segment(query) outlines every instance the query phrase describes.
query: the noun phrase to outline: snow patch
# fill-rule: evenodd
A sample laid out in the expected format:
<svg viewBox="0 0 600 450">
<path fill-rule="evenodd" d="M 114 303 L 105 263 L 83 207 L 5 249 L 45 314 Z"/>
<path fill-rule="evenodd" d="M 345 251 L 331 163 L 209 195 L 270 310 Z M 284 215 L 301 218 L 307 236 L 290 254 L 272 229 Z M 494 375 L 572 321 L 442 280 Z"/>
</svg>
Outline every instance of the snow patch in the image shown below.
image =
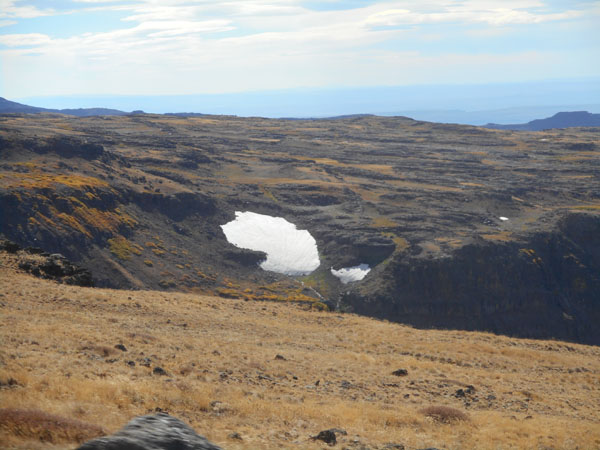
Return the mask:
<svg viewBox="0 0 600 450">
<path fill-rule="evenodd" d="M 320 264 L 316 241 L 307 230 L 298 230 L 295 225 L 282 218 L 259 214 L 251 212 L 243 212 L 235 211 L 236 219 L 226 224 L 221 226 L 228 242 L 240 248 L 265 252 L 267 256 L 266 260 L 261 263 L 260 267 L 265 270 L 290 275 L 306 275 L 318 268 Z"/>
<path fill-rule="evenodd" d="M 507 217 L 501 216 L 498 218 L 502 221 L 508 221 L 509 219 Z"/>
<path fill-rule="evenodd" d="M 331 273 L 335 276 L 340 279 L 343 284 L 346 284 L 350 282 L 362 280 L 370 271 L 371 269 L 368 264 L 362 264 L 352 267 L 346 268 L 342 268 L 338 270 L 331 268 Z"/>
</svg>

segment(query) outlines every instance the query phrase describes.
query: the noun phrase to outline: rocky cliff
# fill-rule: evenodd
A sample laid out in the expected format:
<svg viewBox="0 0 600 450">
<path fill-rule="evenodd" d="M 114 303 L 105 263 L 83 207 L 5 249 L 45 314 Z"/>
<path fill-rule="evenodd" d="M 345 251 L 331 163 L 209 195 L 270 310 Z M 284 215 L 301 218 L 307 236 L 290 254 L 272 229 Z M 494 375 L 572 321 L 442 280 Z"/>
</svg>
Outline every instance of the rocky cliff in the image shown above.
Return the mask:
<svg viewBox="0 0 600 450">
<path fill-rule="evenodd" d="M 547 337 L 600 345 L 600 330 L 597 325 L 600 318 L 600 218 L 581 214 L 572 214 L 563 218 L 552 232 L 538 233 L 521 242 L 471 244 L 461 248 L 445 258 L 416 258 L 406 253 L 397 255 L 381 272 L 378 278 L 373 278 L 354 290 L 343 294 L 341 303 L 349 306 L 355 312 L 421 327 L 438 327 L 471 330 L 487 330 L 497 333 L 534 338 Z"/>
<path fill-rule="evenodd" d="M 21 245 L 39 247 L 49 253 L 59 253 L 90 270 L 98 286 L 184 290 L 250 300 L 281 300 L 333 306 L 414 325 L 486 330 L 529 337 L 553 337 L 598 344 L 598 335 L 593 326 L 600 308 L 598 222 L 600 207 L 598 128 L 517 133 L 454 125 L 430 124 L 405 118 L 361 117 L 295 121 L 208 116 L 194 117 L 139 115 L 124 117 L 77 118 L 53 115 L 12 115 L 0 117 L 0 233 Z M 321 266 L 307 277 L 290 277 L 259 269 L 264 254 L 239 249 L 228 243 L 220 227 L 234 218 L 237 210 L 279 216 L 311 233 L 317 241 Z M 343 285 L 330 271 L 367 263 L 372 270 L 364 280 Z"/>
</svg>

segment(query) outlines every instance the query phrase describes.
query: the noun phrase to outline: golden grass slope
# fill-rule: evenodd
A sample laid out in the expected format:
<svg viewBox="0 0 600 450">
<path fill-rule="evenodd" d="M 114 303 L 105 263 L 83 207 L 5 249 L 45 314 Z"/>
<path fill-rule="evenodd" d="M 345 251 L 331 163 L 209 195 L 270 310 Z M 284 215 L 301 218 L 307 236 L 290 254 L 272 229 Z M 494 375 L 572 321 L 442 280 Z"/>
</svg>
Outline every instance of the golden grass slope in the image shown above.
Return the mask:
<svg viewBox="0 0 600 450">
<path fill-rule="evenodd" d="M 95 433 L 116 431 L 133 417 L 162 409 L 189 423 L 196 431 L 227 449 L 325 448 L 325 444 L 309 439 L 323 429 L 335 427 L 348 431 L 336 447 L 381 449 L 388 443 L 402 443 L 409 449 L 433 446 L 446 449 L 600 449 L 600 348 L 552 341 L 522 340 L 482 333 L 422 330 L 347 314 L 308 311 L 301 305 L 235 300 L 184 294 L 147 291 L 121 291 L 67 286 L 32 278 L 11 268 L 6 255 L 0 261 L 0 440 L 3 448 L 72 448 Z M 398 369 L 406 369 L 406 377 L 391 374 Z M 166 375 L 153 374 L 155 366 L 164 369 Z M 114 347 L 123 343 L 126 352 Z M 27 417 L 25 426 L 17 417 Z M 231 437 L 238 432 L 242 440 Z"/>
</svg>

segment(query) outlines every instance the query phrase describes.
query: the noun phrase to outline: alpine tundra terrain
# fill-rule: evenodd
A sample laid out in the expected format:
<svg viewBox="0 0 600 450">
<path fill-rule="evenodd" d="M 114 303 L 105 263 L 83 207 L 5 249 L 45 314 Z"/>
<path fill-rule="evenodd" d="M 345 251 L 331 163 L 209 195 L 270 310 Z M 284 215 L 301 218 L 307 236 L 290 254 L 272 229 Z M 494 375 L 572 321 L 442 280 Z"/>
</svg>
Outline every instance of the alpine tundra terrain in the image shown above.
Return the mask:
<svg viewBox="0 0 600 450">
<path fill-rule="evenodd" d="M 221 116 L 167 116 L 142 114 L 80 118 L 48 113 L 0 115 L 0 233 L 21 245 L 59 254 L 90 270 L 96 287 L 166 290 L 248 300 L 276 300 L 357 313 L 424 328 L 479 330 L 530 338 L 553 338 L 598 345 L 600 338 L 600 128 L 574 128 L 535 132 L 520 132 L 421 122 L 402 117 L 355 116 L 314 120 L 283 120 Z M 318 253 L 317 270 L 292 276 L 264 270 L 259 265 L 266 254 L 236 247 L 229 242 L 221 226 L 234 220 L 236 211 L 283 218 L 315 238 Z M 371 269 L 363 279 L 344 284 L 331 271 L 359 267 Z M 49 275 L 32 261 L 21 263 L 21 268 L 42 276 Z M 224 304 L 260 309 L 264 303 L 233 303 L 223 300 Z M 122 301 L 122 308 L 133 308 L 137 300 Z M 391 334 L 403 329 L 385 325 Z M 277 305 L 263 306 L 277 313 Z M 219 308 L 218 300 L 206 301 Z M 321 345 L 333 345 L 328 338 Z"/>
<path fill-rule="evenodd" d="M 350 314 L 318 311 L 300 303 L 247 301 L 176 292 L 115 290 L 74 286 L 36 278 L 17 267 L 24 261 L 38 261 L 43 268 L 56 258 L 9 247 L 12 253 L 0 252 L 0 447 L 27 450 L 75 448 L 81 442 L 120 430 L 132 417 L 164 411 L 181 420 L 224 449 L 317 449 L 332 448 L 353 450 L 416 449 L 600 449 L 600 351 L 599 347 L 553 341 L 519 339 L 478 332 L 424 330 Z"/>
</svg>

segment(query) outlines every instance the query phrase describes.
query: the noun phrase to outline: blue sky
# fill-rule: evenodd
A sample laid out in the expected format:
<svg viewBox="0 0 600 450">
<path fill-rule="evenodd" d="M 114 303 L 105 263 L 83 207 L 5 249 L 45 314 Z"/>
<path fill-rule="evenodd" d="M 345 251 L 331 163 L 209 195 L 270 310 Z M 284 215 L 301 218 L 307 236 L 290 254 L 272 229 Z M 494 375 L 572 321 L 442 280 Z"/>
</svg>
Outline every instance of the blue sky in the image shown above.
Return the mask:
<svg viewBox="0 0 600 450">
<path fill-rule="evenodd" d="M 477 84 L 600 77 L 600 1 L 516 0 L 460 0 L 387 1 L 337 0 L 315 1 L 289 0 L 37 0 L 0 0 L 0 96 L 12 99 L 28 97 L 86 95 L 171 95 L 204 94 L 302 88 L 421 85 L 426 84 Z"/>
</svg>

